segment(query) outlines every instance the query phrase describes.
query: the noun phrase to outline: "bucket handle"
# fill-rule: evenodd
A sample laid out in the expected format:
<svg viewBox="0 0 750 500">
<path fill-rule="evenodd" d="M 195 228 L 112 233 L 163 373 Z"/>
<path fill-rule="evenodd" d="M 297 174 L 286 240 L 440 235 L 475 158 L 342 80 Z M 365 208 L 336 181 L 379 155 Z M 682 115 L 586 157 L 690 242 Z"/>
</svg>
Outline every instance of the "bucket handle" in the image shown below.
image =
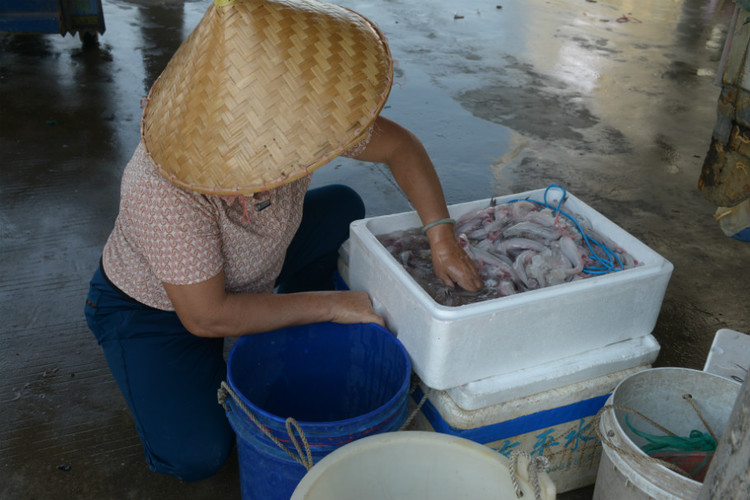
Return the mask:
<svg viewBox="0 0 750 500">
<path fill-rule="evenodd" d="M 628 412 L 643 418 L 656 427 L 661 429 L 668 434 L 674 436 L 675 434 L 637 411 L 628 407 L 615 404 L 605 404 L 600 410 L 595 417 L 594 422 L 596 433 L 600 441 L 605 445 L 621 454 L 629 457 L 643 465 L 649 464 L 660 465 L 672 471 L 690 479 L 690 475 L 685 470 L 678 466 L 664 460 L 646 455 L 634 453 L 619 446 L 610 439 L 610 435 L 606 435 L 602 431 L 599 423 L 602 415 L 607 411 L 613 411 L 617 409 Z M 607 434 L 614 433 L 610 430 Z"/>
<path fill-rule="evenodd" d="M 281 443 L 266 427 L 262 425 L 226 382 L 222 381 L 217 393 L 218 401 L 227 411 L 232 411 L 226 402 L 227 396 L 231 396 L 234 401 L 245 414 L 267 438 L 273 442 L 283 451 L 309 471 L 314 466 L 309 444 L 303 430 L 295 419 L 291 417 L 286 418 L 286 427 L 287 433 L 296 450 L 296 455 L 292 452 Z M 304 447 L 304 454 L 294 431 L 296 431 L 300 438 Z"/>
<path fill-rule="evenodd" d="M 689 393 L 686 393 L 681 396 L 685 400 L 690 404 L 713 439 L 718 442 L 717 436 L 705 418 L 694 400 L 693 396 Z"/>
<path fill-rule="evenodd" d="M 520 468 L 519 459 L 524 458 L 521 462 L 526 464 L 526 473 L 530 482 L 534 489 L 535 500 L 541 500 L 541 485 L 539 477 L 539 472 L 548 472 L 550 468 L 550 462 L 548 458 L 543 456 L 532 456 L 529 452 L 519 449 L 512 452 L 509 457 L 511 462 L 509 469 L 512 484 L 517 498 L 521 498 L 524 496 L 518 481 L 518 476 L 521 470 Z"/>
</svg>

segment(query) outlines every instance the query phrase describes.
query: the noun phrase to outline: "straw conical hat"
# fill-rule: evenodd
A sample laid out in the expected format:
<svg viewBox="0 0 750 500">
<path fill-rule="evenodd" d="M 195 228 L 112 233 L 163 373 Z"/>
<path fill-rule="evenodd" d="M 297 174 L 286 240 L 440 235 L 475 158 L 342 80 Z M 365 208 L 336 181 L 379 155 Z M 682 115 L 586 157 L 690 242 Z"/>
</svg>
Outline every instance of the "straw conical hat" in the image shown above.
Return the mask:
<svg viewBox="0 0 750 500">
<path fill-rule="evenodd" d="M 151 89 L 143 114 L 141 132 L 147 150 L 163 175 L 179 186 L 203 193 L 228 195 L 245 194 L 273 188 L 308 174 L 363 140 L 386 100 L 391 87 L 393 67 L 387 42 L 374 25 L 358 14 L 342 7 L 312 0 L 216 0 L 193 31 L 179 48 Z"/>
</svg>

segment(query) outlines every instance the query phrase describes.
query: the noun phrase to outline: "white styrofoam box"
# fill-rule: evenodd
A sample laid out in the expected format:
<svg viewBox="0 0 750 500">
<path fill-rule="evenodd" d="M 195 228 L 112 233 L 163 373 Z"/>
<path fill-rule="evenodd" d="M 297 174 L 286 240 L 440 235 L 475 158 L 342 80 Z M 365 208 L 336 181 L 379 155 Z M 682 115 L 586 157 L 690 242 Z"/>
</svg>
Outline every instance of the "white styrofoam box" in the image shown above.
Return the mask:
<svg viewBox="0 0 750 500">
<path fill-rule="evenodd" d="M 720 329 L 716 333 L 704 367 L 703 371 L 724 377 L 741 383 L 747 378 L 750 367 L 750 335 L 745 334 L 731 329 Z"/>
<path fill-rule="evenodd" d="M 343 280 L 348 286 L 349 280 L 349 257 L 351 244 L 349 238 L 339 247 L 339 258 L 337 264 L 337 271 Z"/>
<path fill-rule="evenodd" d="M 525 450 L 533 456 L 545 456 L 550 462 L 549 475 L 556 487 L 558 494 L 595 484 L 602 451 L 601 443 L 596 434 L 597 415 L 618 383 L 633 374 L 648 369 L 648 365 L 628 369 L 525 397 L 472 411 L 460 409 L 445 391 L 431 390 L 422 384 L 421 389 L 428 392 L 428 400 L 414 420 L 410 429 L 432 431 L 459 436 L 485 445 L 507 456 L 517 449 Z M 421 399 L 421 393 L 417 391 L 414 399 Z"/>
<path fill-rule="evenodd" d="M 356 221 L 351 224 L 347 259 L 347 284 L 352 290 L 368 291 L 377 313 L 383 316 L 389 329 L 398 335 L 411 357 L 415 371 L 428 386 L 438 389 L 447 389 L 492 376 L 504 374 L 584 352 L 619 341 L 651 334 L 655 324 L 673 267 L 671 263 L 570 193 L 563 208 L 567 213 L 587 217 L 594 229 L 627 250 L 641 265 L 632 269 L 458 307 L 443 306 L 434 301 L 377 240 L 376 235 L 417 227 L 421 224 L 416 212 L 380 216 Z M 457 219 L 467 212 L 487 207 L 490 199 L 449 206 L 451 216 Z M 527 197 L 541 202 L 545 191 L 541 189 L 495 199 L 499 203 Z"/>
<path fill-rule="evenodd" d="M 579 354 L 522 369 L 512 373 L 487 378 L 445 390 L 446 394 L 463 410 L 474 410 L 572 384 L 616 372 L 653 363 L 657 358 L 660 347 L 653 335 L 649 334 L 644 336 L 618 342 Z"/>
</svg>

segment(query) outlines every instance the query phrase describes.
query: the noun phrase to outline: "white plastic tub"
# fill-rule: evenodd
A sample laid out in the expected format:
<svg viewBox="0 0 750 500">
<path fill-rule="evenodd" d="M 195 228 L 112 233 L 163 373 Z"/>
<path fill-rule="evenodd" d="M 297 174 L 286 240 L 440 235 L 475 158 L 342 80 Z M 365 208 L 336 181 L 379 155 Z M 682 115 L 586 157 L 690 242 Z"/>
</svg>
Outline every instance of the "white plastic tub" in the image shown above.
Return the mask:
<svg viewBox="0 0 750 500">
<path fill-rule="evenodd" d="M 518 500 L 510 473 L 515 474 L 523 498 L 534 498 L 535 487 L 538 483 L 541 500 L 555 500 L 555 486 L 544 471 L 538 472 L 537 481 L 528 472 L 528 458 L 520 455 L 517 470 L 507 458 L 486 447 L 465 439 L 436 433 L 415 431 L 401 431 L 366 437 L 343 446 L 325 457 L 304 476 L 292 495 L 292 500 L 372 500 L 395 499 L 466 500 Z"/>
<path fill-rule="evenodd" d="M 397 334 L 411 356 L 415 371 L 428 386 L 437 389 L 447 389 L 485 378 L 512 372 L 651 333 L 655 324 L 673 267 L 671 263 L 568 192 L 568 199 L 563 208 L 566 212 L 585 216 L 598 232 L 608 237 L 629 252 L 641 265 L 633 269 L 482 302 L 455 307 L 443 306 L 434 301 L 388 252 L 377 239 L 379 235 L 420 226 L 419 216 L 413 212 L 369 218 L 351 223 L 349 243 L 342 253 L 342 270 L 350 289 L 367 291 L 373 300 L 376 311 L 384 317 L 390 330 Z M 487 207 L 490 199 L 449 206 L 450 215 L 456 219 L 467 212 Z M 498 204 L 519 198 L 543 199 L 544 189 L 496 198 Z M 551 190 L 548 200 L 552 202 L 556 193 Z"/>
</svg>

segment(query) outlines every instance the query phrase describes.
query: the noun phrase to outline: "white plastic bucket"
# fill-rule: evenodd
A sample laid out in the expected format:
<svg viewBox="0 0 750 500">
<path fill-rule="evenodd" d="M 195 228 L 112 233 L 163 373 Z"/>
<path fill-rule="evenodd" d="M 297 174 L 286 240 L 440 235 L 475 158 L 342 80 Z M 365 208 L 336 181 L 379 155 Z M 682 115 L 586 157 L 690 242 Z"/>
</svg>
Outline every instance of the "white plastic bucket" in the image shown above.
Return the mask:
<svg viewBox="0 0 750 500">
<path fill-rule="evenodd" d="M 593 500 L 692 500 L 698 497 L 702 484 L 653 461 L 639 448 L 648 441 L 633 433 L 625 422 L 625 415 L 629 414 L 629 423 L 640 431 L 654 435 L 665 435 L 662 431 L 632 413 L 617 409 L 606 409 L 608 405 L 626 407 L 642 414 L 679 436 L 688 436 L 692 429 L 708 432 L 701 420 L 702 416 L 719 439 L 729 419 L 740 389 L 740 383 L 709 373 L 683 368 L 654 368 L 637 373 L 620 382 L 608 400 L 602 413 L 599 425 L 603 451 L 598 470 Z M 700 416 L 682 396 L 689 393 L 700 411 Z"/>
<path fill-rule="evenodd" d="M 400 431 L 366 437 L 343 446 L 324 458 L 306 473 L 290 500 L 377 500 L 390 499 L 407 500 L 419 498 L 434 500 L 518 500 L 511 477 L 513 469 L 524 500 L 534 500 L 535 492 L 533 474 L 529 474 L 527 457 L 520 456 L 516 470 L 509 459 L 493 450 L 470 440 L 438 433 L 419 431 Z M 555 486 L 544 471 L 537 474 L 541 500 L 554 500 L 556 496 Z"/>
</svg>

